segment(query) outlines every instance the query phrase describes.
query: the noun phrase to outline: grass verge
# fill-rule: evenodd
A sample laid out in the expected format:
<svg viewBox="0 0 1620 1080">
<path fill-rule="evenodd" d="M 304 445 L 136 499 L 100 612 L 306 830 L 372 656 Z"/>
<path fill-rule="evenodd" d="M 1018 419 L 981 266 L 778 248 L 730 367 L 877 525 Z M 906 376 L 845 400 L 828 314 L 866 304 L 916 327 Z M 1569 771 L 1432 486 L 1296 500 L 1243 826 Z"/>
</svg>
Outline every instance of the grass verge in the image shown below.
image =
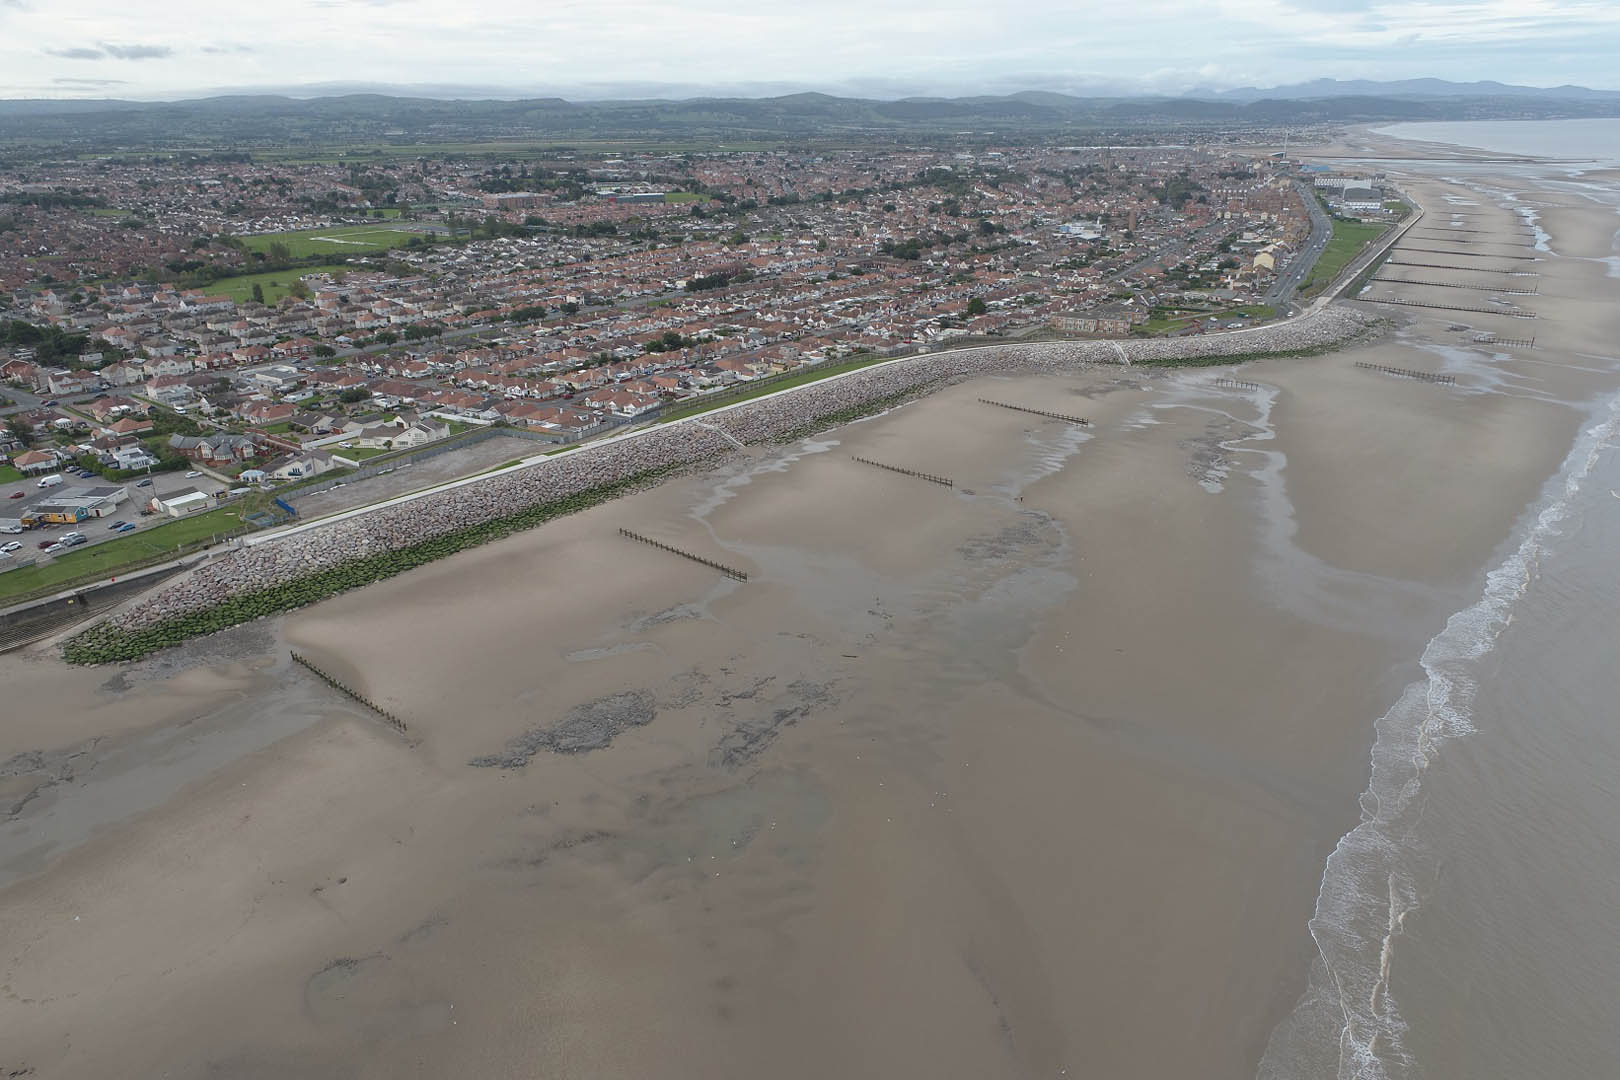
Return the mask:
<svg viewBox="0 0 1620 1080">
<path fill-rule="evenodd" d="M 241 531 L 244 524 L 240 517 L 241 507 L 234 506 L 203 512 L 121 537 L 67 552 L 44 564 L 12 570 L 0 576 L 0 603 L 45 589 L 102 579 L 170 557 L 177 557 L 204 541 Z M 95 519 L 74 527 L 90 536 L 93 529 L 107 527 L 107 521 Z"/>
</svg>

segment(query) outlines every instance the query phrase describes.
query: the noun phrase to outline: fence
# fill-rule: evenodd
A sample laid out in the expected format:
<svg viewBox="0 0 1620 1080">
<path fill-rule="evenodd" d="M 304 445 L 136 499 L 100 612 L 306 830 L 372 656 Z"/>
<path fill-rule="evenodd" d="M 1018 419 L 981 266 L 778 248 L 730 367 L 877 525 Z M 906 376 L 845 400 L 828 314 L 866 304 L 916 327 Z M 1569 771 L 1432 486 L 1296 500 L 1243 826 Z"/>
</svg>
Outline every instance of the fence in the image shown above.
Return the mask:
<svg viewBox="0 0 1620 1080">
<path fill-rule="evenodd" d="M 401 733 L 405 733 L 407 729 L 406 723 L 394 714 L 373 702 L 320 669 L 305 657 L 295 652 L 290 652 L 291 659 L 303 666 L 329 685 L 377 714 L 387 723 Z"/>
<path fill-rule="evenodd" d="M 1090 421 L 1084 418 L 981 398 L 979 398 L 980 403 L 1048 418 L 1090 427 Z"/>
<path fill-rule="evenodd" d="M 627 537 L 720 571 L 733 579 L 746 582 L 748 578 L 747 573 L 725 565 L 716 561 L 680 549 L 621 527 L 619 531 L 621 536 Z"/>
<path fill-rule="evenodd" d="M 1455 377 L 1448 375 L 1427 373 L 1397 368 L 1357 360 L 1356 367 L 1388 374 L 1444 385 L 1451 385 L 1455 384 Z"/>
<path fill-rule="evenodd" d="M 856 462 L 921 479 L 947 487 L 954 487 L 954 482 L 950 479 L 907 468 L 882 463 L 852 455 L 852 459 Z"/>
</svg>

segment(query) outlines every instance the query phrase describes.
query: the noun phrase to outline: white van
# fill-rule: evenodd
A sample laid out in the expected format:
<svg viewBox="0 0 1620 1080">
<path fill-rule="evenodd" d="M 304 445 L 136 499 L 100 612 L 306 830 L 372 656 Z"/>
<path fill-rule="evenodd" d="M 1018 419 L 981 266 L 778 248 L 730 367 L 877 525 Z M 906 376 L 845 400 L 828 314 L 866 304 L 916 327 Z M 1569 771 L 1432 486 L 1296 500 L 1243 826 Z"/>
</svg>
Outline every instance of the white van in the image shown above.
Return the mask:
<svg viewBox="0 0 1620 1080">
<path fill-rule="evenodd" d="M 37 483 L 37 487 L 42 489 L 57 486 L 63 484 L 63 477 L 59 474 L 53 474 L 42 477 Z"/>
</svg>

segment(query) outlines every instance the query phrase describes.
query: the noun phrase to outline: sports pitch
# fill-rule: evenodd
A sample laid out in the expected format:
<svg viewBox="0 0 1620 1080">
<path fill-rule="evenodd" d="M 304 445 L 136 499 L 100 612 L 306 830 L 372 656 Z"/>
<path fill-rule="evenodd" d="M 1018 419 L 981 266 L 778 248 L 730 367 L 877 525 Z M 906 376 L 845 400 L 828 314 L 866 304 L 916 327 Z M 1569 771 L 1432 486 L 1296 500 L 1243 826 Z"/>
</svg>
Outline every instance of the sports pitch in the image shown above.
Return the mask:
<svg viewBox="0 0 1620 1080">
<path fill-rule="evenodd" d="M 421 237 L 423 233 L 398 226 L 381 223 L 375 225 L 345 226 L 331 228 L 250 235 L 241 238 L 250 250 L 268 252 L 272 245 L 278 243 L 285 245 L 291 258 L 337 255 L 356 255 L 404 246 L 414 237 Z"/>
</svg>

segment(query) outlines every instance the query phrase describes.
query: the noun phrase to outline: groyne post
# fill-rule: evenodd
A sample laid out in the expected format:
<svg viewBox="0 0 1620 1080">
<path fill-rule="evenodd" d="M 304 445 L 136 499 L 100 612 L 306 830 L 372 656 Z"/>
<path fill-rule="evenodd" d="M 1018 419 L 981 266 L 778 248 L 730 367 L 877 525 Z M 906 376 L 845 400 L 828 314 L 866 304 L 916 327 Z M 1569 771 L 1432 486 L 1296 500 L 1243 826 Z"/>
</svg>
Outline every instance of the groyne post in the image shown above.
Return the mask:
<svg viewBox="0 0 1620 1080">
<path fill-rule="evenodd" d="M 407 731 L 407 724 L 396 715 L 336 679 L 319 668 L 305 657 L 295 651 L 290 651 L 291 659 L 306 668 L 327 684 L 377 714 L 386 722 L 402 734 Z"/>
<path fill-rule="evenodd" d="M 1362 361 L 1356 361 L 1356 367 L 1388 374 L 1444 385 L 1451 385 L 1455 384 L 1455 378 L 1449 375 L 1428 373 L 1394 367 Z"/>
<path fill-rule="evenodd" d="M 978 398 L 980 403 L 1048 418 L 1090 427 L 1090 420 L 1081 417 L 1001 402 L 983 398 Z"/>
<path fill-rule="evenodd" d="M 856 462 L 924 480 L 947 487 L 954 487 L 954 483 L 951 479 L 903 467 L 891 465 L 852 455 L 851 458 Z"/>
<path fill-rule="evenodd" d="M 621 527 L 619 531 L 620 535 L 682 557 L 719 571 L 733 579 L 746 582 L 749 578 L 747 573 L 705 557 L 692 553 Z"/>
</svg>

